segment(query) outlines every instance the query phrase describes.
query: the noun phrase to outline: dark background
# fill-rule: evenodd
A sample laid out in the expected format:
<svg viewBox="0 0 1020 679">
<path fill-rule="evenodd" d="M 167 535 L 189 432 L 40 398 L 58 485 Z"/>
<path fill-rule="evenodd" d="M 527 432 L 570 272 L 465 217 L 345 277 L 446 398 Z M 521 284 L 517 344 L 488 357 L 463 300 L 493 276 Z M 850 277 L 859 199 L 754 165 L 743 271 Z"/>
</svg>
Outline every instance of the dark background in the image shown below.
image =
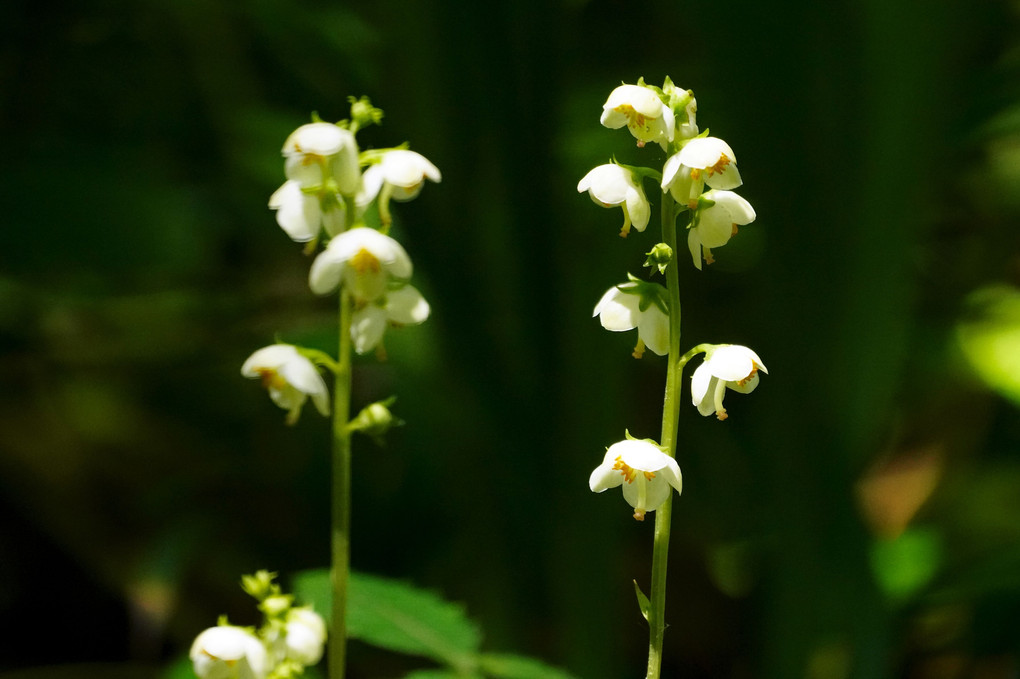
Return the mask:
<svg viewBox="0 0 1020 679">
<path fill-rule="evenodd" d="M 757 216 L 702 274 L 680 258 L 685 348 L 704 341 L 752 345 L 771 370 L 753 396 L 730 395 L 728 422 L 682 410 L 680 459 L 686 489 L 674 508 L 664 677 L 704 678 L 1015 677 L 1020 669 L 1020 302 L 1020 191 L 1020 53 L 1016 2 L 884 0 L 694 3 L 593 0 L 490 2 L 173 2 L 98 1 L 0 4 L 0 190 L 4 196 L 0 245 L 0 677 L 153 677 L 223 612 L 239 623 L 255 622 L 238 577 L 263 567 L 289 574 L 328 560 L 328 423 L 310 408 L 294 428 L 238 367 L 253 350 L 279 338 L 330 350 L 336 341 L 333 300 L 313 298 L 306 286 L 309 258 L 279 230 L 265 202 L 283 179 L 279 147 L 315 110 L 329 121 L 347 116 L 346 96 L 366 94 L 387 113 L 383 126 L 358 135 L 365 148 L 408 142 L 442 169 L 443 181 L 397 209 L 396 233 L 416 263 L 415 283 L 433 304 L 428 324 L 388 335 L 389 362 L 357 361 L 355 407 L 395 394 L 404 426 L 381 448 L 359 439 L 355 453 L 353 565 L 360 569 L 411 580 L 463 603 L 486 630 L 486 649 L 534 654 L 588 679 L 639 676 L 645 664 L 646 628 L 635 605 L 631 579 L 647 587 L 653 522 L 635 523 L 618 492 L 591 495 L 585 479 L 622 432 L 657 438 L 664 376 L 662 358 L 630 359 L 635 334 L 609 334 L 589 317 L 602 292 L 639 267 L 659 228 L 619 240 L 620 211 L 601 210 L 574 190 L 579 177 L 614 154 L 623 162 L 659 164 L 662 154 L 598 124 L 601 105 L 614 85 L 669 76 L 698 95 L 700 124 L 731 143 Z M 354 643 L 350 677 L 397 678 L 408 666 Z"/>
</svg>

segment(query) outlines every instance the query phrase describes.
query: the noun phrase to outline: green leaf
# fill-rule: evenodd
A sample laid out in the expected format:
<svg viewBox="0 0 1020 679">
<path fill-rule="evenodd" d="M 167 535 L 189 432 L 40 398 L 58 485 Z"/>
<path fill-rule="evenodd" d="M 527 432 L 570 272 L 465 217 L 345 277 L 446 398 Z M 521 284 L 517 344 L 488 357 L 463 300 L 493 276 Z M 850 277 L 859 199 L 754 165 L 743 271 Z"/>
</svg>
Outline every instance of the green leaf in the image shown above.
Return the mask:
<svg viewBox="0 0 1020 679">
<path fill-rule="evenodd" d="M 408 583 L 360 573 L 351 573 L 348 588 L 347 618 L 348 636 L 373 645 L 408 654 L 428 657 L 456 668 L 472 668 L 475 664 L 481 641 L 481 632 L 475 623 L 468 618 L 461 606 L 444 600 L 436 593 L 416 588 Z M 331 592 L 328 569 L 301 572 L 295 578 L 293 588 L 299 602 L 310 601 L 329 620 Z"/>
<path fill-rule="evenodd" d="M 649 619 L 650 601 L 640 588 L 636 580 L 633 581 L 633 582 L 640 610 L 642 615 L 647 622 Z"/>
<path fill-rule="evenodd" d="M 479 675 L 474 674 L 464 675 L 450 670 L 442 669 L 427 669 L 423 670 L 417 670 L 405 676 L 404 679 L 484 679 Z"/>
<path fill-rule="evenodd" d="M 485 673 L 499 679 L 574 679 L 571 674 L 532 658 L 509 654 L 483 654 L 480 659 L 480 666 Z"/>
</svg>

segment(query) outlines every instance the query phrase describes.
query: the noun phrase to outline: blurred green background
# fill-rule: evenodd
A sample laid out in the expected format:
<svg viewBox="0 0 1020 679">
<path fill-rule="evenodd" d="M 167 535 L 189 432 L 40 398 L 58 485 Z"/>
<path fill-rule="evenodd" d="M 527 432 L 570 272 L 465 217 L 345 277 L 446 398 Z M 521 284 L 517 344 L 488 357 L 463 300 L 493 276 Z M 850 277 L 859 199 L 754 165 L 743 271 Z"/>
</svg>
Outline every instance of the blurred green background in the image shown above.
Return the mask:
<svg viewBox="0 0 1020 679">
<path fill-rule="evenodd" d="M 661 163 L 660 154 L 598 124 L 601 105 L 614 85 L 669 76 L 698 95 L 700 124 L 732 144 L 757 217 L 699 274 L 681 257 L 685 347 L 706 341 L 752 345 L 771 370 L 754 396 L 731 395 L 725 424 L 683 409 L 679 458 L 687 483 L 674 509 L 664 676 L 700 678 L 1017 677 L 1020 667 L 1020 57 L 1018 2 L 861 0 L 705 3 L 605 0 L 344 3 L 306 0 L 14 2 L 0 4 L 0 166 L 5 208 L 0 241 L 0 678 L 153 677 L 222 612 L 241 624 L 256 621 L 238 577 L 263 567 L 289 574 L 328 560 L 328 423 L 311 410 L 291 429 L 257 384 L 239 377 L 241 361 L 276 337 L 329 350 L 335 342 L 333 303 L 307 291 L 308 259 L 277 226 L 265 202 L 283 179 L 279 147 L 316 110 L 328 121 L 347 116 L 346 96 L 366 94 L 387 113 L 383 126 L 359 135 L 364 147 L 408 142 L 443 170 L 443 182 L 397 210 L 396 232 L 415 260 L 415 283 L 433 303 L 429 323 L 388 335 L 389 362 L 357 361 L 355 407 L 396 393 L 398 414 L 409 422 L 381 449 L 362 439 L 355 450 L 354 567 L 410 580 L 463 603 L 486 630 L 487 649 L 535 654 L 586 679 L 640 676 L 647 641 L 630 580 L 647 587 L 652 523 L 636 524 L 619 493 L 590 494 L 586 476 L 624 431 L 657 438 L 663 381 L 661 358 L 630 359 L 634 336 L 603 332 L 590 310 L 605 290 L 639 268 L 656 232 L 618 239 L 619 211 L 601 210 L 574 190 L 579 177 L 614 154 L 624 163 Z M 389 679 L 416 665 L 353 644 L 351 678 Z"/>
</svg>

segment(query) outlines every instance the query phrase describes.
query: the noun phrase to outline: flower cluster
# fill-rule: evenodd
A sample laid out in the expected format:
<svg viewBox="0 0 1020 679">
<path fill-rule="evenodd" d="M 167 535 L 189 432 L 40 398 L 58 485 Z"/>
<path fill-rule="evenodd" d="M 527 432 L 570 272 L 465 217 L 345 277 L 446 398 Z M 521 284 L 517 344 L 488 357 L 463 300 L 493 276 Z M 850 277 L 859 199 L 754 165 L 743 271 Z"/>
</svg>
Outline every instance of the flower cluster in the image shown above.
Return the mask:
<svg viewBox="0 0 1020 679">
<path fill-rule="evenodd" d="M 197 636 L 189 651 L 195 673 L 199 679 L 285 679 L 302 675 L 305 667 L 317 664 L 322 657 L 327 635 L 324 620 L 309 607 L 293 607 L 293 597 L 283 593 L 274 582 L 275 574 L 263 571 L 242 578 L 242 587 L 259 602 L 258 607 L 263 614 L 263 624 L 257 629 L 231 625 L 223 618 L 217 626 L 206 629 Z"/>
<path fill-rule="evenodd" d="M 650 222 L 651 206 L 644 188 L 645 179 L 654 179 L 662 193 L 664 220 L 687 214 L 687 243 L 695 268 L 714 262 L 712 250 L 728 243 L 739 227 L 753 222 L 756 214 L 749 203 L 733 191 L 743 184 L 733 149 L 724 140 L 699 131 L 696 118 L 697 103 L 691 91 L 676 87 L 668 77 L 661 88 L 644 83 L 624 84 L 613 90 L 603 106 L 601 124 L 612 129 L 627 128 L 642 149 L 651 141 L 665 153 L 660 165 L 653 167 L 628 166 L 615 161 L 592 168 L 578 183 L 577 192 L 586 192 L 598 206 L 622 208 L 624 220 L 620 235 L 626 237 L 632 228 L 643 233 Z M 670 451 L 649 440 L 633 440 L 628 433 L 627 440 L 612 445 L 588 482 L 594 493 L 620 486 L 637 519 L 663 505 L 672 489 L 681 490 L 680 471 Z M 676 351 L 673 315 L 680 311 L 671 307 L 671 293 L 663 285 L 628 274 L 628 280 L 607 290 L 592 311 L 605 329 L 616 332 L 638 329 L 634 358 L 641 358 L 647 348 L 659 356 Z M 722 401 L 727 389 L 749 394 L 757 385 L 759 372 L 768 373 L 760 358 L 749 348 L 731 345 L 700 345 L 683 356 L 670 360 L 671 370 L 681 370 L 691 357 L 704 352 L 704 363 L 695 371 L 692 381 L 692 401 L 702 415 L 716 414 L 721 421 L 728 417 Z M 644 265 L 651 268 L 650 277 L 675 265 L 675 237 L 665 237 L 666 223 L 663 237 L 670 242 L 654 244 Z"/>
<path fill-rule="evenodd" d="M 418 289 L 409 284 L 413 265 L 403 246 L 387 233 L 392 222 L 389 201 L 408 201 L 419 195 L 426 181 L 441 182 L 441 172 L 422 155 L 404 147 L 361 151 L 355 138 L 358 128 L 381 121 L 382 112 L 364 98 L 352 102 L 351 119 L 334 124 L 317 120 L 299 127 L 286 138 L 282 150 L 286 180 L 270 197 L 269 207 L 275 210 L 277 223 L 293 241 L 307 244 L 307 253 L 326 243 L 312 263 L 309 274 L 309 287 L 316 294 L 325 295 L 338 290 L 350 300 L 353 308 L 348 330 L 354 351 L 360 355 L 375 351 L 380 358 L 385 356 L 383 341 L 388 328 L 420 324 L 430 316 L 430 306 Z M 306 400 L 310 397 L 320 414 L 329 415 L 329 396 L 318 367 L 337 370 L 335 362 L 321 352 L 277 343 L 254 352 L 241 369 L 245 377 L 260 378 L 275 403 L 288 412 L 287 423 L 295 423 Z"/>
</svg>

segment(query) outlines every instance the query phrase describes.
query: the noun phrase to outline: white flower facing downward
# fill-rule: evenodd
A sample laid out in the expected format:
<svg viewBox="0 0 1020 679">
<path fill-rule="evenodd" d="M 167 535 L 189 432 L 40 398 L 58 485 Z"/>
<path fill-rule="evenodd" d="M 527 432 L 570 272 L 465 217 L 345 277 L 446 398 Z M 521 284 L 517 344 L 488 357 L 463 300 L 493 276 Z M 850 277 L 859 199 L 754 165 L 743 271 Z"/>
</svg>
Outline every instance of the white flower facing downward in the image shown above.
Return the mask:
<svg viewBox="0 0 1020 679">
<path fill-rule="evenodd" d="M 198 635 L 193 643 L 189 654 L 195 673 L 199 679 L 265 679 L 267 672 L 267 653 L 262 643 L 252 633 L 240 628 L 229 626 L 219 626 L 207 629 Z"/>
<path fill-rule="evenodd" d="M 632 225 L 640 232 L 645 230 L 650 218 L 650 206 L 639 180 L 630 170 L 611 162 L 594 168 L 579 181 L 577 189 L 579 193 L 587 191 L 594 202 L 603 207 L 621 206 L 624 214 L 624 224 L 620 233 L 621 237 L 626 237 Z"/>
<path fill-rule="evenodd" d="M 693 225 L 688 231 L 688 245 L 695 267 L 702 270 L 702 256 L 707 264 L 715 262 L 710 249 L 724 246 L 736 232 L 738 225 L 745 225 L 754 221 L 756 217 L 755 211 L 747 201 L 732 191 L 712 189 L 702 194 L 695 212 Z"/>
<path fill-rule="evenodd" d="M 603 106 L 601 122 L 605 127 L 616 129 L 626 126 L 638 141 L 638 146 L 643 146 L 649 141 L 657 143 L 665 150 L 674 137 L 674 114 L 671 108 L 663 104 L 657 93 L 645 86 L 624 84 L 614 89 Z"/>
<path fill-rule="evenodd" d="M 646 347 L 658 355 L 666 355 L 669 350 L 669 317 L 666 311 L 666 290 L 659 284 L 632 279 L 631 282 L 610 288 L 602 297 L 594 309 L 593 316 L 599 316 L 601 325 L 608 330 L 618 332 L 638 329 L 638 343 L 633 355 L 639 359 Z"/>
<path fill-rule="evenodd" d="M 715 137 L 694 138 L 677 153 L 671 156 L 664 165 L 661 186 L 663 190 L 669 189 L 675 200 L 681 204 L 689 205 L 693 209 L 706 184 L 711 188 L 727 190 L 739 187 L 742 183 L 736 164 L 735 154 L 726 142 Z"/>
<path fill-rule="evenodd" d="M 421 154 L 406 149 L 396 149 L 384 153 L 380 162 L 369 167 L 365 172 L 363 180 L 364 184 L 363 189 L 358 198 L 358 203 L 367 204 L 376 196 L 384 184 L 391 187 L 390 197 L 398 201 L 408 201 L 416 197 L 421 191 L 427 179 L 437 183 L 442 179 L 439 169 Z"/>
<path fill-rule="evenodd" d="M 750 393 L 756 388 L 759 382 L 758 372 L 769 373 L 756 353 L 747 347 L 736 345 L 721 345 L 707 353 L 705 360 L 694 372 L 691 383 L 692 401 L 702 415 L 707 416 L 715 413 L 719 420 L 725 420 L 728 416 L 722 402 L 727 388 L 742 393 Z"/>
<path fill-rule="evenodd" d="M 243 364 L 241 372 L 244 377 L 260 379 L 274 403 L 288 412 L 286 420 L 288 424 L 296 424 L 305 401 L 310 397 L 319 412 L 325 416 L 329 414 L 329 393 L 325 383 L 314 364 L 307 358 L 299 353 L 296 347 L 286 344 L 275 344 L 256 350 Z"/>
<path fill-rule="evenodd" d="M 679 494 L 682 490 L 682 476 L 678 465 L 674 459 L 663 453 L 659 447 L 646 441 L 628 439 L 614 444 L 608 448 L 603 461 L 592 473 L 589 480 L 590 489 L 597 493 L 623 485 L 623 497 L 635 509 L 634 518 L 642 521 L 645 514 L 659 508 L 669 496 L 673 487 Z"/>
<path fill-rule="evenodd" d="M 286 140 L 282 149 L 285 160 L 285 171 L 287 178 L 299 182 L 302 187 L 322 186 L 330 179 L 334 180 L 340 193 L 352 196 L 358 191 L 361 176 L 358 158 L 359 152 L 353 133 L 330 123 L 318 122 L 299 126 Z"/>
<path fill-rule="evenodd" d="M 284 644 L 286 649 L 286 657 L 305 666 L 315 665 L 322 657 L 327 635 L 326 627 L 323 618 L 312 610 L 307 608 L 294 608 L 289 611 L 286 619 L 285 628 Z"/>
<path fill-rule="evenodd" d="M 369 227 L 359 227 L 344 232 L 330 241 L 325 250 L 316 257 L 310 270 L 309 283 L 312 291 L 317 294 L 327 294 L 342 285 L 349 291 L 357 304 L 372 303 L 385 295 L 392 279 L 405 280 L 411 277 L 412 264 L 404 248 L 392 238 Z"/>
<path fill-rule="evenodd" d="M 325 200 L 319 192 L 309 193 L 303 191 L 299 181 L 289 180 L 271 195 L 268 206 L 276 211 L 276 221 L 292 240 L 301 243 L 312 241 L 319 236 L 320 228 L 324 228 L 331 237 L 342 230 L 345 221 L 343 204 L 327 194 Z M 324 201 L 328 207 L 323 209 Z"/>
<path fill-rule="evenodd" d="M 416 325 L 426 321 L 430 313 L 430 306 L 418 290 L 409 284 L 398 289 L 388 292 L 381 304 L 370 303 L 354 311 L 350 330 L 354 349 L 359 354 L 364 354 L 378 346 L 382 340 L 386 329 L 390 326 Z"/>
</svg>

